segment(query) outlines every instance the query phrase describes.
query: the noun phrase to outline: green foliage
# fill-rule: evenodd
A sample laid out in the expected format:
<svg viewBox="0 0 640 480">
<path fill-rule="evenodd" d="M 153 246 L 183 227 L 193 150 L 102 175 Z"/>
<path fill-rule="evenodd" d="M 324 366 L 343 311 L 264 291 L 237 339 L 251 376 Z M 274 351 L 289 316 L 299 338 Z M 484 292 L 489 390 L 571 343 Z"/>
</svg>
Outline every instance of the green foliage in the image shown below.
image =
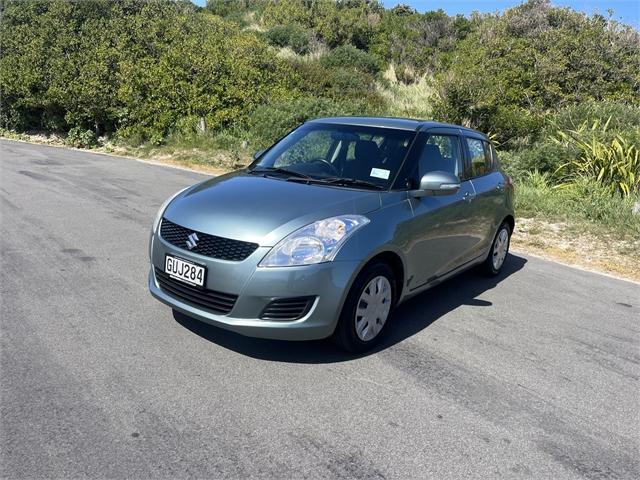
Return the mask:
<svg viewBox="0 0 640 480">
<path fill-rule="evenodd" d="M 551 7 L 547 1 L 532 0 L 516 8 L 509 10 L 502 16 L 481 17 L 474 30 L 450 53 L 449 67 L 436 74 L 437 100 L 435 106 L 436 116 L 457 123 L 463 122 L 482 130 L 496 132 L 503 143 L 513 142 L 518 138 L 538 134 L 549 113 L 561 106 L 573 105 L 588 101 L 614 100 L 635 104 L 640 103 L 638 88 L 640 81 L 640 34 L 635 30 L 599 16 L 588 17 L 567 9 Z M 527 121 L 514 123 L 520 116 Z"/>
<path fill-rule="evenodd" d="M 536 171 L 552 175 L 556 172 L 561 165 L 571 160 L 576 152 L 566 145 L 562 145 L 554 141 L 550 138 L 545 138 L 530 146 L 514 151 L 500 151 L 500 158 L 503 168 L 511 175 L 517 178 L 524 176 L 527 172 Z"/>
<path fill-rule="evenodd" d="M 549 116 L 544 127 L 537 134 L 523 137 L 509 143 L 511 150 L 502 150 L 500 155 L 503 166 L 512 176 L 521 177 L 527 172 L 537 170 L 542 173 L 550 173 L 556 182 L 562 180 L 559 170 L 560 166 L 574 160 L 579 154 L 579 149 L 571 142 L 559 142 L 555 140 L 559 132 L 567 132 L 573 130 L 580 130 L 584 125 L 591 126 L 595 124 L 603 125 L 608 122 L 608 128 L 589 129 L 589 137 L 608 145 L 617 137 L 622 137 L 627 144 L 640 146 L 640 106 L 611 101 L 601 102 L 590 101 L 566 107 Z"/>
<path fill-rule="evenodd" d="M 275 26 L 266 32 L 265 35 L 270 44 L 279 47 L 290 47 L 296 54 L 303 55 L 309 52 L 310 40 L 310 32 L 296 24 L 289 24 L 287 25 L 279 25 Z"/>
<path fill-rule="evenodd" d="M 427 71 L 431 72 L 437 70 L 446 53 L 454 49 L 458 41 L 468 34 L 470 27 L 469 21 L 464 16 L 449 17 L 441 10 L 420 14 L 409 7 L 403 6 L 398 6 L 383 13 L 376 35 L 373 37 L 370 51 L 387 62 L 402 66 L 421 73 Z"/>
<path fill-rule="evenodd" d="M 589 127 L 585 122 L 578 130 L 559 131 L 555 140 L 559 144 L 577 152 L 575 157 L 560 166 L 558 170 L 565 184 L 575 184 L 585 180 L 596 181 L 611 193 L 620 192 L 624 197 L 640 191 L 640 151 L 636 145 L 632 144 L 620 135 L 615 136 L 608 144 L 597 139 L 597 133 L 608 129 L 609 121 L 603 125 L 597 120 Z"/>
<path fill-rule="evenodd" d="M 581 179 L 565 188 L 558 188 L 551 174 L 534 171 L 522 176 L 516 183 L 516 210 L 519 216 L 526 217 L 542 217 L 551 221 L 587 222 L 596 227 L 611 232 L 615 232 L 616 238 L 621 239 L 627 238 L 636 239 L 640 236 L 640 216 L 633 214 L 633 204 L 640 201 L 640 195 L 636 194 L 626 197 L 616 195 L 612 196 L 609 190 L 605 188 L 598 182 L 587 179 Z"/>
<path fill-rule="evenodd" d="M 72 127 L 69 131 L 65 140 L 65 144 L 78 148 L 91 148 L 97 146 L 98 142 L 96 136 L 94 132 L 90 130 L 84 130 L 79 127 Z"/>
<path fill-rule="evenodd" d="M 376 58 L 370 54 L 351 45 L 344 45 L 334 49 L 322 56 L 320 60 L 321 64 L 327 68 L 333 68 L 352 69 L 373 75 L 377 74 L 380 70 L 380 65 Z"/>
<path fill-rule="evenodd" d="M 383 113 L 387 111 L 382 99 L 376 90 L 376 78 L 370 74 L 351 68 L 336 67 L 334 68 L 326 67 L 320 62 L 301 60 L 292 60 L 290 64 L 294 72 L 292 79 L 297 90 L 304 95 L 313 95 L 323 97 L 328 97 L 338 100 L 356 100 L 358 105 L 366 104 L 366 110 L 375 110 Z"/>
<path fill-rule="evenodd" d="M 349 43 L 361 49 L 366 49 L 370 43 L 383 8 L 377 1 L 367 0 L 356 0 L 342 1 L 322 0 L 310 2 L 306 0 L 269 1 L 264 9 L 262 20 L 267 26 L 272 27 L 279 25 L 296 24 L 315 31 L 320 39 L 331 48 Z"/>
<path fill-rule="evenodd" d="M 287 91 L 291 77 L 284 62 L 276 57 L 259 37 L 213 15 L 201 13 L 189 2 L 117 0 L 92 0 L 87 2 L 14 0 L 7 2 L 1 24 L 0 95 L 3 100 L 1 120 L 9 128 L 43 128 L 65 130 L 74 126 L 93 130 L 97 135 L 116 131 L 120 138 L 159 143 L 174 130 L 178 121 L 185 117 L 205 118 L 209 128 L 220 128 L 245 119 L 251 109 Z"/>
</svg>

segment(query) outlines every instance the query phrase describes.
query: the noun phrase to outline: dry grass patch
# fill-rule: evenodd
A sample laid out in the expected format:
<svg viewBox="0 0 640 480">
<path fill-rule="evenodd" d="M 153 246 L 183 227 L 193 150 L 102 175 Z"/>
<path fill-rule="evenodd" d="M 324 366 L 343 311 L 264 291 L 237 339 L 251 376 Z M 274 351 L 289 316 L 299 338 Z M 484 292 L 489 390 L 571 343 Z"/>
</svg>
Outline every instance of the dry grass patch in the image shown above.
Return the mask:
<svg viewBox="0 0 640 480">
<path fill-rule="evenodd" d="M 426 119 L 430 118 L 432 114 L 432 108 L 431 108 L 434 91 L 430 84 L 430 81 L 426 75 L 418 76 L 414 76 L 414 83 L 407 84 L 398 80 L 396 68 L 394 65 L 390 65 L 383 75 L 388 85 L 378 84 L 378 92 L 386 101 L 388 105 L 389 115 L 403 117 Z"/>
<path fill-rule="evenodd" d="M 609 235 L 597 235 L 581 230 L 577 230 L 567 223 L 555 223 L 535 218 L 522 218 L 517 220 L 512 242 L 513 249 L 535 254 L 550 259 L 592 270 L 606 273 L 635 281 L 640 281 L 640 239 L 622 239 Z"/>
</svg>

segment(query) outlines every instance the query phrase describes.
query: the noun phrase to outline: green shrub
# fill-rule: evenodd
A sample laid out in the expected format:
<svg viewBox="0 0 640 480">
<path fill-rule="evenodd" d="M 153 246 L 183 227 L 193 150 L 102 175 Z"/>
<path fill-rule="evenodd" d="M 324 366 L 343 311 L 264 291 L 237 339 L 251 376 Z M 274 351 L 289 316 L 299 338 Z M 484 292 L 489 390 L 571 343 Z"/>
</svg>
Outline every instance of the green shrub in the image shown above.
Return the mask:
<svg viewBox="0 0 640 480">
<path fill-rule="evenodd" d="M 610 101 L 587 101 L 558 110 L 554 115 L 551 123 L 553 130 L 575 130 L 580 128 L 584 123 L 591 124 L 596 120 L 603 124 L 608 122 L 608 127 L 605 133 L 609 133 L 612 136 L 619 132 L 640 128 L 640 106 L 622 102 Z"/>
<path fill-rule="evenodd" d="M 578 136 L 583 139 L 611 146 L 616 138 L 628 147 L 640 145 L 640 106 L 620 102 L 588 101 L 580 104 L 566 107 L 545 116 L 545 126 L 538 134 L 515 138 L 500 147 L 511 149 L 507 151 L 501 151 L 500 155 L 504 168 L 511 174 L 517 177 L 532 171 L 548 172 L 555 181 L 560 181 L 567 172 L 559 167 L 581 156 L 581 150 L 575 141 L 558 141 L 558 137 L 569 135 L 576 137 L 569 132 L 581 132 Z"/>
<path fill-rule="evenodd" d="M 270 44 L 279 47 L 289 47 L 297 54 L 303 55 L 309 52 L 310 38 L 310 34 L 307 30 L 300 26 L 295 24 L 288 24 L 286 25 L 278 25 L 265 32 L 265 36 Z"/>
<path fill-rule="evenodd" d="M 294 74 L 292 76 L 296 84 L 296 88 L 304 94 L 308 94 L 318 96 L 324 96 L 332 84 L 330 80 L 331 74 L 331 70 L 325 67 L 317 61 L 293 60 L 290 63 Z"/>
<path fill-rule="evenodd" d="M 549 138 L 545 138 L 529 146 L 513 151 L 501 151 L 499 155 L 502 165 L 507 172 L 516 178 L 522 177 L 529 172 L 536 171 L 543 173 L 554 174 L 561 165 L 569 161 L 574 156 L 575 151 L 566 145 L 562 145 Z"/>
<path fill-rule="evenodd" d="M 588 222 L 610 233 L 614 233 L 619 238 L 637 238 L 640 234 L 640 216 L 633 214 L 633 204 L 640 201 L 640 195 L 636 194 L 624 198 L 618 195 L 611 195 L 610 191 L 599 183 L 588 179 L 580 179 L 565 188 L 558 188 L 550 174 L 534 171 L 526 174 L 516 181 L 516 214 L 520 217 L 539 217 L 551 222 L 558 221 Z"/>
<path fill-rule="evenodd" d="M 97 146 L 98 142 L 96 136 L 94 132 L 90 130 L 85 130 L 79 127 L 73 127 L 68 133 L 65 139 L 65 143 L 76 148 L 91 148 Z"/>
<path fill-rule="evenodd" d="M 366 110 L 383 112 L 382 104 L 384 100 L 377 94 L 375 78 L 370 74 L 352 69 L 339 67 L 333 68 L 326 67 L 315 61 L 297 60 L 292 62 L 297 90 L 305 96 L 331 97 L 337 99 L 354 99 L 358 101 L 358 108 L 362 108 L 362 102 L 370 103 Z"/>
<path fill-rule="evenodd" d="M 579 181 L 586 180 L 598 182 L 611 193 L 620 193 L 624 196 L 640 191 L 640 151 L 637 146 L 618 134 L 609 142 L 599 140 L 597 135 L 608 130 L 609 121 L 603 125 L 597 120 L 589 128 L 585 122 L 578 130 L 558 131 L 555 141 L 560 145 L 576 152 L 575 156 L 569 161 L 562 164 L 558 169 L 563 181 L 567 184 L 574 184 Z"/>
<path fill-rule="evenodd" d="M 333 96 L 343 96 L 348 97 L 361 98 L 373 92 L 375 88 L 375 84 L 373 78 L 369 75 L 344 68 L 337 68 L 331 72 L 329 79 L 330 89 Z"/>
<path fill-rule="evenodd" d="M 380 71 L 380 66 L 378 60 L 372 55 L 351 45 L 343 45 L 332 50 L 322 56 L 320 60 L 323 65 L 328 68 L 344 68 L 357 70 L 374 75 Z"/>
</svg>

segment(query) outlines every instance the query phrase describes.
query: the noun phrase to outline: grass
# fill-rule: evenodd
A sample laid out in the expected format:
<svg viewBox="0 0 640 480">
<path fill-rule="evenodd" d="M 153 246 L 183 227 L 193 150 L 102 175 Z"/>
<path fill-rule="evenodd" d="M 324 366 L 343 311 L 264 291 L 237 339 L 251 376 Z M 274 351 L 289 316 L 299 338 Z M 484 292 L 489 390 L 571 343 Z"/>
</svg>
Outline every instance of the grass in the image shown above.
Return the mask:
<svg viewBox="0 0 640 480">
<path fill-rule="evenodd" d="M 170 159 L 171 161 L 192 167 L 209 168 L 215 170 L 229 171 L 243 167 L 249 164 L 252 159 L 253 151 L 248 144 L 244 147 L 235 139 L 216 136 L 201 135 L 186 138 L 170 139 L 163 145 L 157 146 L 146 144 L 135 147 L 121 143 L 117 144 L 106 144 L 105 147 L 113 153 L 120 153 L 141 158 L 149 159 L 164 160 Z"/>
<path fill-rule="evenodd" d="M 622 240 L 632 240 L 640 238 L 640 215 L 633 213 L 634 204 L 640 201 L 640 195 L 637 193 L 624 197 L 620 195 L 613 195 L 605 188 L 592 181 L 584 180 L 567 186 L 557 186 L 550 183 L 549 176 L 533 172 L 516 183 L 516 208 L 520 217 L 541 217 L 551 222 L 571 223 L 577 231 L 583 230 L 604 235 L 615 235 Z"/>
<path fill-rule="evenodd" d="M 516 210 L 517 224 L 513 242 L 515 247 L 556 260 L 640 281 L 640 214 L 634 214 L 634 205 L 640 201 L 640 194 L 636 193 L 624 198 L 620 195 L 611 195 L 608 189 L 592 181 L 583 181 L 567 186 L 559 187 L 549 182 L 549 176 L 534 172 L 516 182 Z"/>
</svg>

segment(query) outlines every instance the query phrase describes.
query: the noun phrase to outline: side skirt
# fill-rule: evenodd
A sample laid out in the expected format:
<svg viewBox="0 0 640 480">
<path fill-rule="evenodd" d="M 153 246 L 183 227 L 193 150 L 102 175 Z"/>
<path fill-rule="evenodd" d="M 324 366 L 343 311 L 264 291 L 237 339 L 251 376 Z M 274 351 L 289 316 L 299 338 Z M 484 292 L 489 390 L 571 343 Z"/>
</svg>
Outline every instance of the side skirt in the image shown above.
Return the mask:
<svg viewBox="0 0 640 480">
<path fill-rule="evenodd" d="M 486 258 L 486 254 L 481 254 L 468 262 L 444 274 L 429 280 L 425 283 L 408 292 L 399 300 L 398 304 L 399 304 L 451 278 L 483 262 Z"/>
</svg>

